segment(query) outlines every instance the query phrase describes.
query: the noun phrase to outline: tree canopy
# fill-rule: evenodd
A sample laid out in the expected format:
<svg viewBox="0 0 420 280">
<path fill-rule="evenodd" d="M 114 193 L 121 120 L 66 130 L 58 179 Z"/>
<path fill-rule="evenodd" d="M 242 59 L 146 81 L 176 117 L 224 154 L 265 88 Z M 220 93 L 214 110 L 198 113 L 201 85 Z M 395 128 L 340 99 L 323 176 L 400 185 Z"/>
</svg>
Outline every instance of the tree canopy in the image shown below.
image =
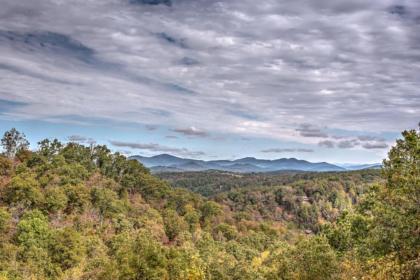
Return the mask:
<svg viewBox="0 0 420 280">
<path fill-rule="evenodd" d="M 419 172 L 420 140 L 419 131 L 403 131 L 403 136 L 390 151 L 381 171 L 361 171 L 345 173 L 308 173 L 283 175 L 247 175 L 242 182 L 234 181 L 230 187 L 222 191 L 215 182 L 220 182 L 217 173 L 209 175 L 190 189 L 203 191 L 208 197 L 174 186 L 152 175 L 143 165 L 101 145 L 84 146 L 74 142 L 62 143 L 56 139 L 40 141 L 37 151 L 29 151 L 27 141 L 19 140 L 0 157 L 0 279 L 240 279 L 419 279 L 419 214 L 420 176 Z M 22 133 L 14 131 L 11 138 L 23 137 Z M 196 182 L 196 176 L 188 182 Z"/>
</svg>

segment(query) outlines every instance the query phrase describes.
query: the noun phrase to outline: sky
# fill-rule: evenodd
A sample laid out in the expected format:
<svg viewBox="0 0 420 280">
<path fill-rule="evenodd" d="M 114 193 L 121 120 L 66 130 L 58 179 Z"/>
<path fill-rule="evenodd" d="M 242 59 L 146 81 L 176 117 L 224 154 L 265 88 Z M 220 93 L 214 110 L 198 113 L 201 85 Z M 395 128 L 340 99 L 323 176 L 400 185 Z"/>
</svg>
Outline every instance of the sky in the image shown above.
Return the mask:
<svg viewBox="0 0 420 280">
<path fill-rule="evenodd" d="M 0 0 L 0 132 L 15 127 L 25 133 L 34 150 L 38 141 L 45 138 L 57 138 L 63 141 L 76 141 L 87 144 L 94 141 L 126 154 L 150 156 L 163 153 L 198 159 L 232 159 L 250 156 L 269 159 L 288 157 L 336 163 L 369 163 L 380 162 L 403 130 L 416 128 L 420 118 L 420 0 L 293 0 L 49 0 Z"/>
</svg>

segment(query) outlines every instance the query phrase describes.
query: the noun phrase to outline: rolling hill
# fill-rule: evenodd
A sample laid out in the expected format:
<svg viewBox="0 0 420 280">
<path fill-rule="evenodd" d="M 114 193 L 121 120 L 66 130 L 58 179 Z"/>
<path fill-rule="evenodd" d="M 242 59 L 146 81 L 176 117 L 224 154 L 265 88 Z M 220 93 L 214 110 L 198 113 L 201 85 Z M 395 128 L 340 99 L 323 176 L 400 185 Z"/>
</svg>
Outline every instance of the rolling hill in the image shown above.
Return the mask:
<svg viewBox="0 0 420 280">
<path fill-rule="evenodd" d="M 186 171 L 194 171 L 217 170 L 243 173 L 256 172 L 269 172 L 285 170 L 312 171 L 318 172 L 337 171 L 342 171 L 346 170 L 345 168 L 325 162 L 321 162 L 315 163 L 303 160 L 299 160 L 294 158 L 284 158 L 273 160 L 258 159 L 252 157 L 248 157 L 235 160 L 222 160 L 208 161 L 183 158 L 167 154 L 162 154 L 151 157 L 133 156 L 130 159 L 135 159 L 156 173 L 167 171 L 179 172 Z"/>
</svg>

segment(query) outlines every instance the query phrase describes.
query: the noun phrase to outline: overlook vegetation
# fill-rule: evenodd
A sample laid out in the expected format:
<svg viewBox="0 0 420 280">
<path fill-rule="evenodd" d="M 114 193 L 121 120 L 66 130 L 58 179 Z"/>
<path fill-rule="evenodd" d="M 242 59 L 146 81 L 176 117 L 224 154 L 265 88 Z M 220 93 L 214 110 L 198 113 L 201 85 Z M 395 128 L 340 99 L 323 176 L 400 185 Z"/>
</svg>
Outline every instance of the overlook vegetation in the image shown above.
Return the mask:
<svg viewBox="0 0 420 280">
<path fill-rule="evenodd" d="M 379 170 L 363 170 L 361 171 L 321 173 L 284 172 L 276 173 L 263 173 L 241 174 L 214 171 L 204 172 L 172 173 L 164 173 L 157 175 L 168 181 L 175 187 L 185 188 L 209 197 L 233 211 L 236 215 L 257 221 L 277 221 L 288 226 L 289 232 L 292 228 L 304 229 L 308 232 L 318 232 L 322 224 L 336 220 L 340 213 L 347 209 L 352 209 L 358 202 L 361 196 L 369 187 L 373 183 L 382 182 Z"/>
<path fill-rule="evenodd" d="M 374 169 L 364 169 L 366 170 L 339 172 L 313 172 L 285 171 L 266 173 L 247 173 L 243 174 L 220 171 L 190 172 L 182 172 L 158 173 L 156 176 L 169 182 L 172 186 L 176 187 L 185 188 L 207 197 L 212 197 L 217 194 L 232 191 L 237 191 L 244 188 L 257 187 L 293 186 L 296 187 L 303 184 L 322 185 L 326 185 L 334 182 L 343 186 L 348 189 L 363 185 L 369 184 L 381 180 L 381 174 L 380 170 Z"/>
<path fill-rule="evenodd" d="M 420 187 L 420 133 L 414 130 L 403 132 L 403 136 L 391 150 L 382 170 L 317 174 L 313 173 L 245 175 L 238 179 L 232 174 L 209 173 L 181 174 L 183 180 L 172 180 L 173 188 L 169 183 L 154 176 L 142 165 L 100 145 L 87 147 L 74 142 L 60 143 L 57 139 L 40 141 L 36 151 L 29 151 L 24 135 L 15 130 L 7 131 L 2 141 L 4 153 L 0 158 L 0 279 L 222 279 L 418 279 L 420 275 L 420 219 L 419 215 Z"/>
</svg>

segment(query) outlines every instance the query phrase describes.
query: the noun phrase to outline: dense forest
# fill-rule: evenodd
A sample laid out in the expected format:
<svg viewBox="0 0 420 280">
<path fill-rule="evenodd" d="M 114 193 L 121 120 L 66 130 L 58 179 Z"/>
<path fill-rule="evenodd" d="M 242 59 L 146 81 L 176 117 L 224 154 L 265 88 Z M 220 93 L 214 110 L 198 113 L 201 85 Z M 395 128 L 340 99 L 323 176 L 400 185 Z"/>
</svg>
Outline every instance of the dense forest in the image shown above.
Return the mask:
<svg viewBox="0 0 420 280">
<path fill-rule="evenodd" d="M 358 171 L 340 172 L 325 172 L 321 173 L 307 172 L 292 172 L 260 173 L 242 174 L 217 171 L 195 172 L 177 172 L 156 174 L 161 178 L 167 180 L 172 186 L 185 188 L 208 197 L 234 212 L 236 216 L 244 217 L 248 220 L 281 222 L 282 226 L 288 226 L 290 234 L 292 228 L 305 229 L 305 232 L 318 232 L 323 224 L 334 221 L 344 211 L 353 208 L 358 202 L 364 192 L 373 184 L 382 182 L 379 170 L 371 169 Z"/>
<path fill-rule="evenodd" d="M 366 169 L 365 170 L 338 172 L 313 172 L 291 171 L 283 171 L 263 173 L 237 173 L 213 170 L 198 172 L 176 172 L 158 173 L 154 175 L 167 181 L 174 187 L 185 188 L 207 197 L 211 197 L 219 193 L 232 191 L 252 187 L 270 187 L 291 185 L 296 186 L 310 182 L 313 184 L 328 184 L 328 182 L 337 182 L 349 189 L 356 185 L 371 184 L 381 180 L 381 174 L 380 170 L 374 169 Z"/>
<path fill-rule="evenodd" d="M 4 134 L 2 141 L 3 153 L 0 157 L 0 279 L 218 279 L 420 279 L 420 132 L 413 130 L 403 132 L 403 136 L 390 151 L 381 171 L 369 170 L 353 172 L 261 174 L 239 175 L 215 172 L 191 174 L 163 175 L 164 180 L 154 176 L 137 161 L 128 159 L 119 153 L 112 153 L 106 146 L 98 145 L 84 146 L 74 142 L 62 143 L 55 139 L 39 141 L 36 151 L 28 150 L 29 144 L 22 133 L 12 129 Z"/>
</svg>

